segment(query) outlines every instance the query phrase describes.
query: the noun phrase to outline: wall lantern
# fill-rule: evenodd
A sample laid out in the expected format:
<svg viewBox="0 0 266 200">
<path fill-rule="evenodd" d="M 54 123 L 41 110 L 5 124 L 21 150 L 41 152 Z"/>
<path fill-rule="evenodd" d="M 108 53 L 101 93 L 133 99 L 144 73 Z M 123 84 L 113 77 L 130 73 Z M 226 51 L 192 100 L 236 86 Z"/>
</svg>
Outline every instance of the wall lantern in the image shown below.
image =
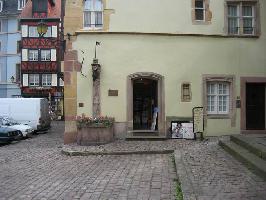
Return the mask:
<svg viewBox="0 0 266 200">
<path fill-rule="evenodd" d="M 10 81 L 11 79 L 11 83 L 15 83 L 15 79 L 14 76 L 11 76 Z"/>
<path fill-rule="evenodd" d="M 42 21 L 41 22 L 37 24 L 37 30 L 40 37 L 43 37 L 46 33 L 48 29 L 48 28 L 47 24 Z"/>
</svg>

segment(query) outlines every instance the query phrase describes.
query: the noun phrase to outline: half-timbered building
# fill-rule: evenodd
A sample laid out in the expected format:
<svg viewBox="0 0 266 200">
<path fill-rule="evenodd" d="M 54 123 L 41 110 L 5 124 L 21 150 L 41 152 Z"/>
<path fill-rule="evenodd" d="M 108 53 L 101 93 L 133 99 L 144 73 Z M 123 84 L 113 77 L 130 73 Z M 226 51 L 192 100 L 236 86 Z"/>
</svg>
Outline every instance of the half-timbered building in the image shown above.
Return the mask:
<svg viewBox="0 0 266 200">
<path fill-rule="evenodd" d="M 63 20 L 63 12 L 61 0 L 30 0 L 26 5 L 22 12 L 20 20 L 21 24 L 22 38 L 22 50 L 21 48 L 22 55 L 21 62 L 22 84 L 22 97 L 42 97 L 50 99 L 51 111 L 55 112 L 59 116 L 63 116 L 63 77 L 60 64 L 63 56 L 62 52 L 63 48 L 62 36 L 63 32 L 62 28 Z"/>
</svg>

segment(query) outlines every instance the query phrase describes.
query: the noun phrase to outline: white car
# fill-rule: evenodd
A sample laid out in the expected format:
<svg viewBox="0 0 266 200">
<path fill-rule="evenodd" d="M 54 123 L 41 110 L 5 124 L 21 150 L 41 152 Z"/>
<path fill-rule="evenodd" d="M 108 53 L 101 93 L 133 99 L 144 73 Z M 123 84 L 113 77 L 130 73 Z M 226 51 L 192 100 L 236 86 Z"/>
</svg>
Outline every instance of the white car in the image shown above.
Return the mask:
<svg viewBox="0 0 266 200">
<path fill-rule="evenodd" d="M 23 137 L 31 137 L 34 131 L 34 129 L 30 126 L 26 124 L 21 124 L 15 121 L 14 119 L 6 117 L 0 117 L 0 126 L 2 127 L 6 127 L 18 130 L 19 131 L 20 131 Z"/>
</svg>

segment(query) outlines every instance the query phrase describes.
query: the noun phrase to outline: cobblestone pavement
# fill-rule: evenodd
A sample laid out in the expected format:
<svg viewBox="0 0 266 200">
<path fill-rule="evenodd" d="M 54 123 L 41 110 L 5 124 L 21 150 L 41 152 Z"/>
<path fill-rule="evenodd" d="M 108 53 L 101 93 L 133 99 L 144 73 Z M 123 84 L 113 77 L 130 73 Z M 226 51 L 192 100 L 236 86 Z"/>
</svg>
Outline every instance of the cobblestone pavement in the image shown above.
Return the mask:
<svg viewBox="0 0 266 200">
<path fill-rule="evenodd" d="M 60 153 L 62 145 L 63 125 L 61 122 L 55 122 L 56 127 L 47 133 L 38 135 L 33 138 L 9 145 L 0 147 L 0 199 L 36 199 L 40 200 L 49 199 L 81 199 L 85 200 L 104 199 L 130 199 L 145 200 L 150 199 L 154 200 L 159 199 L 174 199 L 175 181 L 176 175 L 173 163 L 169 155 L 161 155 L 157 154 L 149 155 L 98 156 L 78 157 L 65 156 Z"/>
<path fill-rule="evenodd" d="M 63 147 L 77 150 L 96 151 L 131 151 L 139 150 L 143 151 L 162 150 L 175 150 L 176 160 L 176 165 L 184 194 L 186 199 L 209 200 L 225 200 L 229 199 L 240 200 L 247 200 L 251 199 L 262 200 L 266 199 L 266 182 L 252 173 L 217 145 L 217 139 L 210 139 L 204 142 L 180 140 L 156 141 L 119 141 L 100 147 L 78 147 L 74 145 L 62 146 L 63 123 L 55 121 L 53 129 L 46 134 L 40 134 L 33 138 L 9 145 L 0 147 L 0 199 L 82 199 L 86 200 L 101 199 L 135 199 L 139 200 L 174 199 L 176 174 L 170 156 L 166 154 L 115 155 L 79 156 L 67 156 L 60 154 Z"/>
</svg>

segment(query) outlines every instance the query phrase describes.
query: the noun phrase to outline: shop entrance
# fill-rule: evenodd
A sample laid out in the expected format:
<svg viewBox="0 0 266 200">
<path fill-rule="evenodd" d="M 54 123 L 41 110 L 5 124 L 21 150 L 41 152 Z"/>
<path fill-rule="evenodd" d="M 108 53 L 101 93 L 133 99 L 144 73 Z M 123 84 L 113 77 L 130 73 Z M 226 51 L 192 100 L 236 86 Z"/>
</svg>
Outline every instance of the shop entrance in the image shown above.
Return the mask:
<svg viewBox="0 0 266 200">
<path fill-rule="evenodd" d="M 157 92 L 158 88 L 158 84 L 156 80 L 154 80 L 146 78 L 138 78 L 133 81 L 133 129 L 136 130 L 157 130 L 158 128 L 158 96 Z"/>
<path fill-rule="evenodd" d="M 246 86 L 246 129 L 249 130 L 264 130 L 265 128 L 265 83 L 247 83 Z"/>
</svg>

